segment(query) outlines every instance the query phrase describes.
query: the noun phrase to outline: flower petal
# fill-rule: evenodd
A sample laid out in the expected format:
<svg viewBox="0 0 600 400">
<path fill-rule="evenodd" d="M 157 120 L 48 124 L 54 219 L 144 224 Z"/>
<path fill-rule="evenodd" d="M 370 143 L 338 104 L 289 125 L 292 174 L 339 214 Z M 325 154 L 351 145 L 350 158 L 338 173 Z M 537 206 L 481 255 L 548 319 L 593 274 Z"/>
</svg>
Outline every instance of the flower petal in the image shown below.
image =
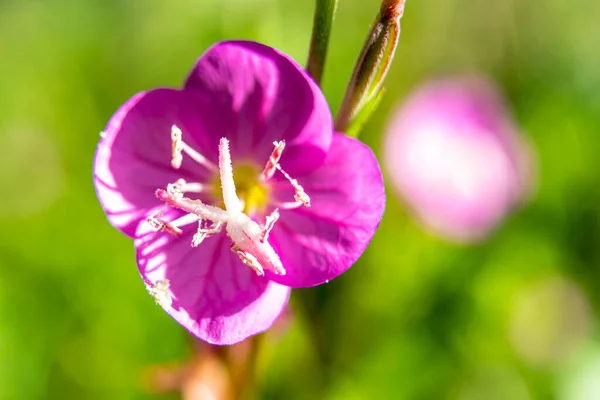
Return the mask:
<svg viewBox="0 0 600 400">
<path fill-rule="evenodd" d="M 286 275 L 280 276 L 269 273 L 268 277 L 277 282 L 293 287 L 306 287 L 320 284 L 332 279 L 350 267 L 365 250 L 382 218 L 385 206 L 385 194 L 382 176 L 377 160 L 368 146 L 344 135 L 336 133 L 327 158 L 323 166 L 312 173 L 297 179 L 311 198 L 311 207 L 281 212 L 280 218 L 273 229 L 269 240 L 278 252 L 286 270 Z M 288 200 L 292 195 L 281 180 L 274 191 L 280 193 L 288 191 Z"/>
<path fill-rule="evenodd" d="M 148 210 L 161 204 L 154 196 L 155 189 L 162 188 L 180 178 L 193 182 L 205 183 L 214 181 L 215 174 L 184 155 L 182 166 L 178 171 L 171 167 L 171 128 L 175 123 L 183 132 L 183 140 L 196 150 L 212 161 L 216 163 L 218 149 L 193 138 L 202 138 L 214 125 L 211 119 L 210 100 L 200 94 L 171 89 L 158 89 L 152 91 L 139 93 L 123 105 L 114 115 L 109 122 L 97 149 L 94 162 L 94 181 L 98 197 L 111 223 L 129 236 L 133 236 L 138 222 L 147 216 Z M 202 108 L 209 111 L 202 113 L 197 110 Z"/>
<path fill-rule="evenodd" d="M 172 304 L 162 303 L 163 308 L 179 323 L 199 338 L 212 344 L 225 345 L 236 343 L 250 336 L 266 330 L 271 326 L 286 306 L 291 289 L 256 275 L 252 269 L 242 263 L 238 257 L 230 251 L 231 240 L 222 232 L 206 239 L 196 249 L 190 246 L 194 229 L 185 230 L 183 236 L 177 237 L 164 233 L 154 233 L 147 223 L 141 223 L 138 228 L 135 240 L 137 259 L 140 272 L 147 285 L 155 285 L 161 281 L 169 280 L 169 293 L 172 297 Z M 169 211 L 171 215 L 182 215 L 177 212 Z"/>
<path fill-rule="evenodd" d="M 471 75 L 444 78 L 426 83 L 413 92 L 392 116 L 386 133 L 383 156 L 389 175 L 389 181 L 424 225 L 435 233 L 457 242 L 472 243 L 485 239 L 511 211 L 528 194 L 531 182 L 531 157 L 499 91 L 492 82 L 485 78 Z"/>
<path fill-rule="evenodd" d="M 284 53 L 258 43 L 242 41 L 221 42 L 210 48 L 199 60 L 185 83 L 185 88 L 209 93 L 214 102 L 218 104 L 220 117 L 227 125 L 227 132 L 211 132 L 215 146 L 223 135 L 230 139 L 233 147 L 232 154 L 244 158 L 248 157 L 265 163 L 273 148 L 272 143 L 283 139 L 287 142 L 286 155 L 282 161 L 283 168 L 296 175 L 308 172 L 321 165 L 332 140 L 333 130 L 332 116 L 325 98 L 319 88 L 298 63 Z M 303 160 L 295 163 L 285 160 Z"/>
</svg>

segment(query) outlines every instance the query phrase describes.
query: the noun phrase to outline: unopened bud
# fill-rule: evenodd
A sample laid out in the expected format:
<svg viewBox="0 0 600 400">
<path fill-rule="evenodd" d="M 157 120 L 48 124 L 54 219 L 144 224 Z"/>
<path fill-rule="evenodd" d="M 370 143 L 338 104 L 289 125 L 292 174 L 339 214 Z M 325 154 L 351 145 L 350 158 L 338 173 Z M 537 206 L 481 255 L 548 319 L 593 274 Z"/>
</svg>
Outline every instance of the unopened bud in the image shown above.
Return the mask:
<svg viewBox="0 0 600 400">
<path fill-rule="evenodd" d="M 357 136 L 355 124 L 362 125 L 376 107 L 379 100 L 384 80 L 391 65 L 400 35 L 400 19 L 403 15 L 405 0 L 383 0 L 380 11 L 371 28 L 355 67 L 343 101 L 336 119 L 336 130 Z M 368 115 L 359 115 L 363 109 L 368 110 Z"/>
</svg>

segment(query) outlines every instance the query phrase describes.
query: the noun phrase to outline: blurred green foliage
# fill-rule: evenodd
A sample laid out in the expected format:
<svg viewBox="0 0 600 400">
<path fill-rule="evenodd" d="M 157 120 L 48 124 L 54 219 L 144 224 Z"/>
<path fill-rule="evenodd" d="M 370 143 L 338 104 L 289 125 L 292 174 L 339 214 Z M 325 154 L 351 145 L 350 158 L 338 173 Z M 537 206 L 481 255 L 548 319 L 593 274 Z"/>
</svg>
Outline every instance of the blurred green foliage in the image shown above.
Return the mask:
<svg viewBox="0 0 600 400">
<path fill-rule="evenodd" d="M 600 172 L 598 166 L 600 122 L 600 2 L 593 0 L 558 1 L 408 0 L 401 39 L 382 104 L 360 137 L 378 153 L 388 114 L 417 83 L 437 74 L 478 70 L 493 76 L 505 90 L 516 117 L 537 153 L 538 181 L 530 202 L 508 219 L 486 243 L 469 247 L 452 245 L 427 234 L 414 222 L 390 187 L 386 216 L 368 251 L 350 271 L 323 287 L 295 291 L 291 299 L 294 318 L 286 332 L 270 334 L 261 354 L 258 377 L 262 398 L 325 399 L 554 399 L 579 400 L 600 398 L 600 350 L 598 322 L 600 299 Z M 87 0 L 0 0 L 0 254 L 0 399 L 156 399 L 144 389 L 141 377 L 148 366 L 185 359 L 189 354 L 187 334 L 150 299 L 138 275 L 131 242 L 108 225 L 94 194 L 91 165 L 99 134 L 112 113 L 136 92 L 160 86 L 179 86 L 196 58 L 213 42 L 233 38 L 256 40 L 277 47 L 304 63 L 311 35 L 312 1 L 274 0 Z M 375 0 L 340 0 L 323 87 L 333 111 L 338 107 L 356 57 L 379 4 Z"/>
</svg>

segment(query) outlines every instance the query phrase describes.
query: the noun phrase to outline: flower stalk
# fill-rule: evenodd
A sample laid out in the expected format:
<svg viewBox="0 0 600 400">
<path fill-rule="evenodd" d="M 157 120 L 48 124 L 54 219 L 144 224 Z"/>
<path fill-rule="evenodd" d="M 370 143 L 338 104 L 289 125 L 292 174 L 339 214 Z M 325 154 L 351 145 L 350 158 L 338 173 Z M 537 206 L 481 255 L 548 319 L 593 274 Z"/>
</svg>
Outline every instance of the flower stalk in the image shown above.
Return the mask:
<svg viewBox="0 0 600 400">
<path fill-rule="evenodd" d="M 362 126 L 369 118 L 381 99 L 383 83 L 391 65 L 400 36 L 400 20 L 404 12 L 405 0 L 383 0 L 378 14 L 370 30 L 357 61 L 343 101 L 336 118 L 335 127 L 337 131 L 344 132 L 351 136 L 357 136 Z"/>
<path fill-rule="evenodd" d="M 319 86 L 321 83 L 325 64 L 332 24 L 337 6 L 337 0 L 316 0 L 312 34 L 307 65 L 306 70 Z"/>
</svg>

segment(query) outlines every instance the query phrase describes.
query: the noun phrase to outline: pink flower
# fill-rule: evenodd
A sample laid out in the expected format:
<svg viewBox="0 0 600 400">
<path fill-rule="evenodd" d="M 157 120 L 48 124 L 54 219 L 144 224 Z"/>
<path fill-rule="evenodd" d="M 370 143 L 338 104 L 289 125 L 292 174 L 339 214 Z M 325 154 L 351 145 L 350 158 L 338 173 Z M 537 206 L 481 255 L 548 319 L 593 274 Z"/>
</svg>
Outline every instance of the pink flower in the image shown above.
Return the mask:
<svg viewBox="0 0 600 400">
<path fill-rule="evenodd" d="M 140 273 L 150 292 L 167 313 L 199 338 L 214 344 L 231 344 L 268 329 L 285 307 L 292 287 L 307 287 L 324 283 L 345 271 L 361 255 L 374 233 L 383 213 L 385 198 L 380 170 L 371 150 L 360 142 L 333 131 L 331 114 L 323 94 L 297 63 L 277 50 L 253 42 L 223 42 L 212 47 L 198 60 L 182 89 L 157 89 L 138 94 L 124 104 L 110 120 L 96 153 L 94 175 L 97 194 L 110 222 L 134 240 Z"/>
<path fill-rule="evenodd" d="M 529 182 L 528 151 L 498 92 L 491 83 L 481 78 L 469 78 L 461 77 L 431 82 L 417 89 L 394 115 L 388 128 L 385 143 L 385 161 L 392 183 L 404 199 L 422 221 L 435 232 L 461 242 L 471 242 L 484 238 L 526 194 Z"/>
</svg>

